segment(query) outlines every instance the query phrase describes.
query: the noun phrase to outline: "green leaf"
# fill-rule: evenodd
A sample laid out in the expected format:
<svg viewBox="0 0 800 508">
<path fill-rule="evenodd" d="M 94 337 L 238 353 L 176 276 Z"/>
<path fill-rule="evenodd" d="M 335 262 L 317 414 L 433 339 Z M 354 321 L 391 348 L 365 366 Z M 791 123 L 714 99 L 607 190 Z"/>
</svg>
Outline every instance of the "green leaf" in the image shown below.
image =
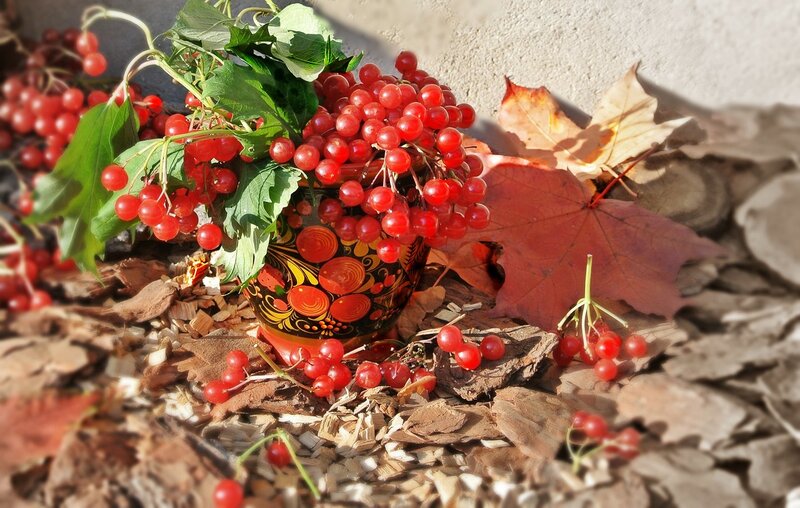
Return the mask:
<svg viewBox="0 0 800 508">
<path fill-rule="evenodd" d="M 269 116 L 285 121 L 285 115 L 282 109 L 278 107 L 270 96 L 265 90 L 264 86 L 268 80 L 264 75 L 255 71 L 250 68 L 237 65 L 230 61 L 226 61 L 224 65 L 216 69 L 211 76 L 205 83 L 203 90 L 203 98 L 213 98 L 219 107 L 233 114 L 233 121 L 250 120 Z"/>
<path fill-rule="evenodd" d="M 242 154 L 256 160 L 260 159 L 268 154 L 270 144 L 273 139 L 285 133 L 285 130 L 281 124 L 273 119 L 266 119 L 261 128 L 251 132 L 238 130 L 234 135 L 243 146 Z"/>
<path fill-rule="evenodd" d="M 275 39 L 271 46 L 271 54 L 282 61 L 294 76 L 310 82 L 314 80 L 325 70 L 328 65 L 347 58 L 341 48 L 341 41 L 334 38 L 334 33 L 327 21 L 317 16 L 311 8 L 300 4 L 291 4 L 279 12 L 269 23 L 269 32 Z"/>
<path fill-rule="evenodd" d="M 298 187 L 298 183 L 302 177 L 302 172 L 297 169 L 279 165 L 271 160 L 265 160 L 254 163 L 240 165 L 239 185 L 234 195 L 226 199 L 222 212 L 222 222 L 224 231 L 230 238 L 237 239 L 247 234 L 253 226 L 264 229 L 270 227 L 275 221 L 280 213 L 289 203 L 291 195 Z"/>
<path fill-rule="evenodd" d="M 357 68 L 363 57 L 364 53 L 362 52 L 358 54 L 350 57 L 344 58 L 333 62 L 329 64 L 326 70 L 332 72 L 344 73 L 347 72 L 352 71 Z"/>
<path fill-rule="evenodd" d="M 126 101 L 121 107 L 113 103 L 103 103 L 92 108 L 82 117 L 72 140 L 52 172 L 43 178 L 34 190 L 34 212 L 28 221 L 34 223 L 44 223 L 58 217 L 63 218 L 59 241 L 64 257 L 74 259 L 81 268 L 96 272 L 95 257 L 104 253 L 105 243 L 93 235 L 90 228 L 91 221 L 112 194 L 100 185 L 100 174 L 105 167 L 114 161 L 115 156 L 135 143 L 137 139 L 137 117 L 130 102 Z"/>
<path fill-rule="evenodd" d="M 270 238 L 275 228 L 273 223 L 268 229 L 263 229 L 253 225 L 249 226 L 248 232 L 237 239 L 226 240 L 220 248 L 216 263 L 224 268 L 225 274 L 222 282 L 227 282 L 237 278 L 241 281 L 243 286 L 248 284 L 249 280 L 256 276 L 263 265 L 268 250 Z"/>
<path fill-rule="evenodd" d="M 137 195 L 144 185 L 143 177 L 152 174 L 158 170 L 166 171 L 168 192 L 180 187 L 192 188 L 193 183 L 186 175 L 184 171 L 184 145 L 166 141 L 162 138 L 141 141 L 118 156 L 115 162 L 124 167 L 129 177 L 129 185 L 125 188 L 116 192 L 105 203 L 91 222 L 91 231 L 100 241 L 105 241 L 136 224 L 138 220 L 126 222 L 119 219 L 115 212 L 115 204 L 118 197 L 124 194 L 130 194 Z"/>
<path fill-rule="evenodd" d="M 211 50 L 223 49 L 228 43 L 230 39 L 229 27 L 233 25 L 234 21 L 219 10 L 202 0 L 188 0 L 182 9 L 178 13 L 176 21 L 171 30 L 172 34 L 186 40 L 199 43 L 203 48 Z"/>
</svg>

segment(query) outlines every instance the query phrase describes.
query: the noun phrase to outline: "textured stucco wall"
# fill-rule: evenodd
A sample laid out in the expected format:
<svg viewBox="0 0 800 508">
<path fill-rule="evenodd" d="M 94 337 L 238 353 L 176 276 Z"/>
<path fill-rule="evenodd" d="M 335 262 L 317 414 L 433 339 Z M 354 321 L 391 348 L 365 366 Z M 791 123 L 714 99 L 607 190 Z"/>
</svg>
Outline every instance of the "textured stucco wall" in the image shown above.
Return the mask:
<svg viewBox="0 0 800 508">
<path fill-rule="evenodd" d="M 527 86 L 545 85 L 562 98 L 590 113 L 601 93 L 635 61 L 642 60 L 641 74 L 652 82 L 703 105 L 716 106 L 727 103 L 800 103 L 800 2 L 796 0 L 627 0 L 308 0 L 330 19 L 350 48 L 365 51 L 368 58 L 390 69 L 394 54 L 402 48 L 417 51 L 422 67 L 451 85 L 459 98 L 473 103 L 483 117 L 492 117 L 502 96 L 504 74 Z M 62 27 L 76 24 L 83 6 L 96 3 L 90 0 L 17 0 L 29 33 L 38 33 L 47 25 Z M 107 0 L 101 3 L 137 14 L 150 22 L 156 32 L 168 28 L 182 0 Z M 137 31 L 118 22 L 107 22 L 98 27 L 104 48 L 112 55 L 112 69 L 121 69 L 124 57 L 143 48 Z M 256 4 L 255 0 L 234 1 L 234 6 Z"/>
</svg>

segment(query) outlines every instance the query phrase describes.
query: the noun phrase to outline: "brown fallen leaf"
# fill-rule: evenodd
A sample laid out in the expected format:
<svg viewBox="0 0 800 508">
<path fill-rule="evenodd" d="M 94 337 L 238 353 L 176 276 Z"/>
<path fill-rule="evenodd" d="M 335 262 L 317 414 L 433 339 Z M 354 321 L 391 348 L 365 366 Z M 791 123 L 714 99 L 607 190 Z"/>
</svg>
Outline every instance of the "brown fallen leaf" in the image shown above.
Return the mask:
<svg viewBox="0 0 800 508">
<path fill-rule="evenodd" d="M 102 263 L 98 264 L 99 277 L 92 273 L 77 270 L 71 271 L 62 271 L 51 267 L 43 270 L 40 278 L 45 287 L 52 290 L 58 290 L 68 300 L 96 299 L 117 292 L 123 295 L 134 295 L 148 284 L 167 274 L 167 268 L 165 264 L 159 261 L 136 258 L 128 258 L 115 264 Z"/>
<path fill-rule="evenodd" d="M 488 268 L 496 256 L 495 250 L 483 243 L 476 242 L 463 244 L 456 252 L 448 253 L 435 249 L 431 250 L 428 260 L 428 264 L 439 264 L 446 267 L 440 278 L 449 270 L 454 271 L 463 280 L 472 287 L 490 296 L 496 295 L 502 283 L 490 274 Z"/>
<path fill-rule="evenodd" d="M 401 337 L 407 338 L 416 334 L 420 325 L 427 314 L 432 312 L 439 308 L 443 303 L 446 292 L 443 286 L 434 286 L 421 291 L 417 291 L 413 293 L 407 305 L 400 314 L 397 323 L 398 331 Z"/>
<path fill-rule="evenodd" d="M 726 461 L 749 461 L 748 473 L 748 488 L 757 496 L 762 503 L 768 503 L 783 497 L 790 491 L 800 484 L 800 461 L 797 460 L 800 455 L 800 445 L 789 435 L 783 434 L 762 439 L 758 439 L 732 448 L 718 451 L 714 453 L 718 459 Z"/>
<path fill-rule="evenodd" d="M 260 344 L 263 350 L 269 351 L 270 347 L 254 338 L 247 335 L 232 333 L 224 329 L 219 329 L 201 338 L 185 342 L 181 345 L 181 349 L 192 353 L 192 357 L 177 362 L 176 366 L 179 372 L 188 372 L 188 380 L 205 383 L 214 379 L 219 379 L 226 367 L 225 358 L 230 351 L 238 349 L 246 352 L 251 360 L 258 358 L 258 354 L 253 345 Z"/>
<path fill-rule="evenodd" d="M 304 415 L 321 414 L 327 405 L 324 400 L 313 396 L 308 392 L 299 388 L 287 381 L 278 379 L 255 382 L 249 384 L 233 395 L 225 402 L 214 406 L 211 412 L 213 419 L 218 421 L 230 414 L 249 410 L 261 413 L 292 414 L 300 414 Z"/>
<path fill-rule="evenodd" d="M 11 474 L 18 468 L 29 462 L 51 456 L 56 453 L 65 434 L 85 416 L 98 399 L 97 395 L 93 394 L 63 397 L 50 393 L 35 399 L 12 398 L 0 403 L 0 476 Z"/>
<path fill-rule="evenodd" d="M 498 119 L 501 126 L 516 136 L 520 142 L 519 155 L 534 164 L 552 168 L 568 170 L 582 180 L 592 179 L 647 151 L 653 146 L 663 143 L 672 132 L 690 119 L 682 118 L 655 124 L 654 117 L 657 107 L 657 100 L 646 93 L 638 81 L 636 64 L 617 82 L 606 93 L 598 105 L 591 122 L 583 128 L 577 125 L 565 114 L 549 91 L 545 87 L 531 89 L 519 86 L 506 79 L 506 92 L 500 107 Z"/>
<path fill-rule="evenodd" d="M 45 388 L 61 386 L 77 372 L 84 368 L 100 357 L 91 354 L 84 348 L 64 339 L 60 340 L 42 337 L 9 338 L 0 341 L 0 398 L 7 398 L 13 396 L 38 396 Z"/>
<path fill-rule="evenodd" d="M 168 310 L 177 296 L 177 286 L 173 283 L 156 280 L 146 286 L 132 298 L 115 304 L 104 313 L 107 317 L 119 319 L 124 322 L 144 322 L 159 316 Z"/>
<path fill-rule="evenodd" d="M 446 399 L 439 399 L 398 414 L 405 420 L 402 428 L 390 436 L 391 440 L 415 444 L 445 444 L 462 443 L 484 439 L 494 439 L 502 437 L 495 425 L 488 407 L 481 405 L 450 405 Z"/>
<path fill-rule="evenodd" d="M 641 477 L 627 470 L 623 470 L 621 479 L 608 486 L 594 487 L 579 492 L 566 501 L 551 503 L 552 508 L 582 508 L 590 506 L 603 507 L 648 508 L 652 505 L 650 495 Z"/>
<path fill-rule="evenodd" d="M 532 326 L 526 325 L 510 329 L 479 331 L 466 330 L 464 334 L 467 341 L 471 338 L 477 341 L 482 337 L 490 333 L 495 333 L 501 336 L 506 344 L 506 353 L 502 359 L 495 361 L 483 361 L 479 369 L 474 371 L 463 370 L 451 361 L 451 355 L 438 349 L 434 352 L 434 372 L 437 378 L 437 387 L 447 392 L 452 393 L 468 401 L 472 401 L 501 388 L 513 381 L 521 382 L 530 379 L 538 371 L 542 362 L 558 342 L 557 336 Z"/>
<path fill-rule="evenodd" d="M 509 387 L 498 391 L 492 403 L 491 411 L 499 430 L 516 446 L 528 456 L 543 462 L 553 459 L 564 442 L 567 430 L 570 425 L 572 416 L 577 408 L 566 398 L 535 391 L 520 387 Z"/>
<path fill-rule="evenodd" d="M 663 442 L 668 443 L 680 442 L 686 439 L 697 440 L 701 449 L 711 449 L 730 438 L 741 424 L 750 416 L 744 403 L 721 392 L 702 385 L 691 383 L 660 373 L 638 376 L 620 390 L 617 400 L 618 411 L 623 418 L 634 419 L 641 419 L 650 430 L 660 435 Z"/>
<path fill-rule="evenodd" d="M 23 313 L 15 313 L 2 325 L 7 328 L 7 333 L 18 335 L 23 337 L 44 336 L 53 338 L 58 337 L 68 338 L 75 343 L 86 344 L 109 351 L 113 348 L 121 332 L 119 328 L 104 320 L 85 313 L 86 307 L 71 307 L 52 306 Z"/>
<path fill-rule="evenodd" d="M 755 508 L 755 504 L 744 489 L 738 477 L 732 473 L 714 467 L 714 459 L 702 451 L 689 448 L 677 448 L 644 453 L 632 461 L 631 467 L 634 472 L 661 485 L 671 497 L 670 506 L 678 506 L 688 508 L 730 507 Z"/>
<path fill-rule="evenodd" d="M 800 403 L 800 357 L 795 356 L 783 359 L 778 365 L 761 375 L 758 379 L 758 384 L 762 387 L 769 397 L 793 403 Z M 784 341 L 787 346 L 794 346 L 794 351 L 797 352 L 797 345 L 793 344 L 789 341 Z"/>
</svg>

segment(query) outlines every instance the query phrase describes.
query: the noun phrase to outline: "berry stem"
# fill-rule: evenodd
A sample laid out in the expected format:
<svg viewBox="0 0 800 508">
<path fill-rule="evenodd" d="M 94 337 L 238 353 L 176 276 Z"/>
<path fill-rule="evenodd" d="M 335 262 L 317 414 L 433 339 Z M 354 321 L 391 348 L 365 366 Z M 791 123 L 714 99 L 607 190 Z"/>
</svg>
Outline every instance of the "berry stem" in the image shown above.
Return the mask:
<svg viewBox="0 0 800 508">
<path fill-rule="evenodd" d="M 277 376 L 287 380 L 299 387 L 307 391 L 312 391 L 312 388 L 298 381 L 277 365 L 261 347 L 259 344 L 253 345 L 259 355 L 274 371 Z"/>
<path fill-rule="evenodd" d="M 144 35 L 149 48 L 156 51 L 152 34 L 148 26 L 141 20 L 133 16 L 123 12 L 105 8 L 101 6 L 94 6 L 86 9 L 83 15 L 82 30 L 87 31 L 94 22 L 101 19 L 117 19 L 126 21 L 140 28 Z"/>
<path fill-rule="evenodd" d="M 596 195 L 589 204 L 589 208 L 593 208 L 597 206 L 602 199 L 606 196 L 615 185 L 621 181 L 623 177 L 639 163 L 648 157 L 658 149 L 658 145 L 651 147 L 651 148 L 634 159 L 626 168 L 626 169 L 616 176 L 603 190 L 600 194 Z"/>
</svg>

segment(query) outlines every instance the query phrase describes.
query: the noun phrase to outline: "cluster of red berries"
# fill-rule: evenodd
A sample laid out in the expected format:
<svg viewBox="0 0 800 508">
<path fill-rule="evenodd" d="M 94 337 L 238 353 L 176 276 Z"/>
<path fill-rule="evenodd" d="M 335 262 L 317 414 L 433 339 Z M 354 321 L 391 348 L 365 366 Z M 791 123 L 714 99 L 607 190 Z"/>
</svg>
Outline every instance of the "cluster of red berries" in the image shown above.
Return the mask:
<svg viewBox="0 0 800 508">
<path fill-rule="evenodd" d="M 105 73 L 107 66 L 107 61 L 105 57 L 99 50 L 99 41 L 95 34 L 86 30 L 78 36 L 75 43 L 75 50 L 82 58 L 82 67 L 84 72 L 91 77 L 97 77 Z"/>
<path fill-rule="evenodd" d="M 214 490 L 212 497 L 215 508 L 238 508 L 243 505 L 244 497 L 244 490 L 241 484 L 235 480 L 226 478 L 219 481 Z M 293 461 L 288 447 L 282 439 L 274 438 L 266 448 L 264 453 L 268 462 L 275 467 L 280 468 L 286 467 Z"/>
<path fill-rule="evenodd" d="M 475 119 L 475 111 L 467 104 L 458 104 L 451 90 L 418 68 L 415 54 L 405 51 L 397 57 L 395 65 L 402 75 L 401 79 L 383 73 L 375 64 L 365 64 L 358 72 L 358 81 L 353 73 L 322 73 L 314 85 L 322 104 L 303 130 L 303 143 L 296 147 L 289 138 L 276 138 L 270 146 L 270 157 L 278 163 L 292 162 L 299 169 L 313 173 L 322 185 L 339 185 L 339 199 L 327 199 L 320 204 L 318 212 L 324 222 L 330 222 L 343 240 L 358 240 L 369 243 L 379 239 L 382 231 L 389 237 L 381 241 L 377 248 L 378 256 L 385 262 L 396 262 L 402 244 L 407 244 L 422 236 L 432 246 L 441 246 L 449 239 L 460 239 L 466 234 L 467 228 L 482 229 L 489 224 L 489 210 L 480 203 L 486 195 L 486 184 L 480 177 L 484 167 L 479 157 L 465 154 L 462 133 L 457 129 L 470 127 Z M 412 169 L 431 168 L 430 178 L 423 184 Z M 367 215 L 358 219 L 346 214 L 347 207 L 359 207 Z M 414 184 L 409 191 L 397 183 L 397 179 L 407 175 Z M 383 159 L 376 175 L 363 170 L 377 159 Z M 288 213 L 290 225 L 295 216 L 303 212 Z M 366 188 L 358 179 L 368 179 Z"/>
<path fill-rule="evenodd" d="M 607 422 L 601 415 L 577 410 L 572 417 L 571 427 L 572 431 L 579 431 L 588 441 L 602 445 L 606 453 L 630 460 L 638 455 L 639 445 L 641 438 L 640 433 L 632 427 L 627 427 L 618 432 L 611 431 Z"/>
<path fill-rule="evenodd" d="M 33 249 L 25 245 L 20 252 L 14 252 L 6 256 L 2 261 L 5 266 L 15 272 L 13 275 L 0 275 L 0 306 L 5 305 L 11 312 L 21 312 L 40 309 L 52 305 L 52 296 L 43 289 L 36 289 L 35 285 L 38 281 L 41 271 L 51 266 L 62 271 L 74 270 L 76 266 L 73 260 L 62 261 L 60 251 L 51 252 L 46 249 Z M 0 246 L 12 245 L 11 241 L 0 241 Z"/>
<path fill-rule="evenodd" d="M 440 329 L 436 337 L 437 345 L 444 351 L 452 354 L 457 364 L 462 368 L 466 370 L 476 370 L 480 365 L 483 359 L 493 361 L 501 359 L 505 354 L 505 343 L 499 336 L 491 334 L 484 337 L 481 341 L 479 346 L 472 343 L 464 341 L 463 333 L 454 325 L 446 325 Z"/>
<path fill-rule="evenodd" d="M 576 355 L 587 365 L 592 365 L 597 378 L 604 381 L 613 381 L 618 375 L 618 366 L 615 360 L 624 352 L 629 358 L 638 358 L 646 356 L 648 347 L 646 339 L 639 334 L 631 334 L 624 340 L 604 323 L 595 323 L 595 329 L 588 336 L 588 349 L 584 347 L 583 341 L 575 335 L 564 335 L 560 340 L 558 345 L 553 351 L 553 358 L 556 364 L 563 367 L 569 365 Z"/>
<path fill-rule="evenodd" d="M 226 368 L 220 379 L 209 381 L 204 388 L 204 397 L 209 403 L 216 404 L 220 404 L 228 400 L 232 391 L 246 379 L 247 375 L 246 369 L 250 363 L 248 356 L 244 351 L 238 350 L 233 350 L 228 353 L 226 357 Z"/>
</svg>

